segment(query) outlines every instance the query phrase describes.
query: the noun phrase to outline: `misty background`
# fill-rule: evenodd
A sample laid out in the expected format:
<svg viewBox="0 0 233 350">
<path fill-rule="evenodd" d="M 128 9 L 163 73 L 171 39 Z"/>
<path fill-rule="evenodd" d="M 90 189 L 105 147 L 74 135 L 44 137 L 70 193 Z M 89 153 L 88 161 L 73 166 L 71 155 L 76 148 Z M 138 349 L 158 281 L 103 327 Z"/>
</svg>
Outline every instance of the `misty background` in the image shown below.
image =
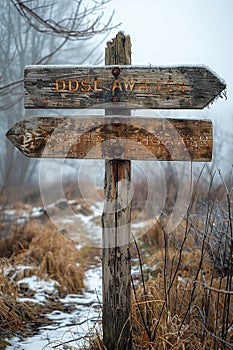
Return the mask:
<svg viewBox="0 0 233 350">
<path fill-rule="evenodd" d="M 82 1 L 64 0 L 60 1 L 38 0 L 23 1 L 11 0 L 1 0 L 0 44 L 0 148 L 1 152 L 0 167 L 0 193 L 11 193 L 12 188 L 19 192 L 31 186 L 38 186 L 40 167 L 40 160 L 28 159 L 12 146 L 6 138 L 5 133 L 16 122 L 27 116 L 71 114 L 73 111 L 33 110 L 25 112 L 23 105 L 23 73 L 25 65 L 38 64 L 72 64 L 93 65 L 104 64 L 104 53 L 106 42 L 110 40 L 121 30 L 130 35 L 132 44 L 132 65 L 206 65 L 227 83 L 227 100 L 224 95 L 204 110 L 142 111 L 143 115 L 185 118 L 204 118 L 213 120 L 214 130 L 214 141 L 213 162 L 206 164 L 204 175 L 209 180 L 217 168 L 227 177 L 232 167 L 233 144 L 232 140 L 233 112 L 232 92 L 233 86 L 233 52 L 232 48 L 233 26 L 232 18 L 233 4 L 232 0 L 188 0 L 156 0 L 134 1 L 112 0 Z M 49 160 L 47 174 L 42 173 L 47 182 L 56 182 L 57 175 L 77 181 L 88 180 L 102 187 L 104 170 L 104 161 L 78 160 L 65 160 L 61 168 L 57 169 L 57 160 Z M 178 165 L 165 162 L 133 162 L 133 177 L 144 176 L 146 169 L 150 168 L 152 177 L 163 175 L 164 171 L 172 173 Z M 195 163 L 193 167 L 194 173 L 198 175 L 204 163 Z M 82 114 L 83 110 L 72 113 Z"/>
</svg>

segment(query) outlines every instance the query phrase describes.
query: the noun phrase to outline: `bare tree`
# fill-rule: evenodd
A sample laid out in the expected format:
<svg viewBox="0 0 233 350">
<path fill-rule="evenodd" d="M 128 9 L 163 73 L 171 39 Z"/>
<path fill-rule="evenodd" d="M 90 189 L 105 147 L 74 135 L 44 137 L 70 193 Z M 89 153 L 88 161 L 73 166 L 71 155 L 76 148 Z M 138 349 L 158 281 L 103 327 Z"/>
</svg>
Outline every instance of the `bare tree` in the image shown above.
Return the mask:
<svg viewBox="0 0 233 350">
<path fill-rule="evenodd" d="M 93 63 L 99 57 L 93 53 L 99 42 L 89 41 L 102 33 L 98 40 L 104 40 L 103 37 L 113 28 L 112 23 L 113 12 L 107 20 L 102 17 L 105 6 L 111 0 L 92 0 L 88 1 L 78 0 L 64 0 L 60 2 L 53 2 L 49 0 L 1 0 L 1 7 L 0 38 L 1 43 L 0 48 L 0 129 L 1 133 L 0 144 L 1 149 L 0 168 L 0 182 L 1 186 L 8 184 L 20 185 L 27 183 L 33 174 L 36 162 L 26 158 L 13 149 L 5 137 L 5 133 L 17 120 L 22 119 L 24 113 L 22 100 L 24 95 L 23 82 L 23 73 L 25 65 L 34 64 L 59 64 L 64 63 L 81 64 L 89 58 L 89 63 Z M 90 54 L 93 58 L 90 62 Z"/>
</svg>

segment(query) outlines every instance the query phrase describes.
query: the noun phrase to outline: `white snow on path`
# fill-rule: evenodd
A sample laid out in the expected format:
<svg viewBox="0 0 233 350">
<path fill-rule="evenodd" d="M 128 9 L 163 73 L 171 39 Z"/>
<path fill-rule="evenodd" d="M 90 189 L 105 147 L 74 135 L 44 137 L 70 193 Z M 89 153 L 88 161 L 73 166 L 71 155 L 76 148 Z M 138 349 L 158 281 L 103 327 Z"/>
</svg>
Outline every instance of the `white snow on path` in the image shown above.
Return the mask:
<svg viewBox="0 0 233 350">
<path fill-rule="evenodd" d="M 60 300 L 65 305 L 70 305 L 75 306 L 74 311 L 70 312 L 66 312 L 58 310 L 54 311 L 48 315 L 45 315 L 48 319 L 53 320 L 55 324 L 44 327 L 41 327 L 39 333 L 30 338 L 20 338 L 16 336 L 7 340 L 11 345 L 7 346 L 5 350 L 52 350 L 54 349 L 59 350 L 72 349 L 78 349 L 85 344 L 83 337 L 90 332 L 91 329 L 101 321 L 101 307 L 100 302 L 102 299 L 102 285 L 101 266 L 89 269 L 86 273 L 86 279 L 85 283 L 86 287 L 82 295 L 77 295 L 71 294 Z M 33 284 L 33 275 L 30 283 Z M 70 343 L 62 345 L 68 341 Z M 39 301 L 41 303 L 41 297 Z"/>
</svg>

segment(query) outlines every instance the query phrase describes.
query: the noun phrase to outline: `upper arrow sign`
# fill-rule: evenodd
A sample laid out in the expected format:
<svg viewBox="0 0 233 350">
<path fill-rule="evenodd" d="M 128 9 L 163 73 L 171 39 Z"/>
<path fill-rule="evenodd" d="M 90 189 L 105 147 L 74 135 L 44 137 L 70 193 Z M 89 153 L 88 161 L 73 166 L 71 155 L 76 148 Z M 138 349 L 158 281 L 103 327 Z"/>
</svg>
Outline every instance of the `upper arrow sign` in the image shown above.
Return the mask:
<svg viewBox="0 0 233 350">
<path fill-rule="evenodd" d="M 128 105 L 144 108 L 169 109 L 202 109 L 216 98 L 226 87 L 225 83 L 221 80 L 207 68 L 198 66 L 158 67 L 132 66 L 95 66 L 91 67 L 75 66 L 28 66 L 25 70 L 25 108 L 86 108 L 93 107 L 98 108 L 99 104 L 114 102 L 127 102 Z"/>
</svg>

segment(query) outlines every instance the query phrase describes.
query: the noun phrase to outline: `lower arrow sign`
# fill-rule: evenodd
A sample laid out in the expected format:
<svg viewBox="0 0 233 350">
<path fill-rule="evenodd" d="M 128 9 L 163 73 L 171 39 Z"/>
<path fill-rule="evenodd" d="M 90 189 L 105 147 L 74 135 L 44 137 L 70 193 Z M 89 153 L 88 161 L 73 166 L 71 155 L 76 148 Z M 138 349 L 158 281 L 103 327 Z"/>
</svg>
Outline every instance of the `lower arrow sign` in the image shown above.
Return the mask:
<svg viewBox="0 0 233 350">
<path fill-rule="evenodd" d="M 26 156 L 34 158 L 73 158 L 80 159 L 84 158 L 93 159 L 117 159 L 140 160 L 193 161 L 211 161 L 212 157 L 212 147 L 213 143 L 212 124 L 210 120 L 199 120 L 169 119 L 134 117 L 129 116 L 125 117 L 121 117 L 117 116 L 96 116 L 36 117 L 25 119 L 17 123 L 8 131 L 6 135 L 11 142 Z"/>
</svg>

